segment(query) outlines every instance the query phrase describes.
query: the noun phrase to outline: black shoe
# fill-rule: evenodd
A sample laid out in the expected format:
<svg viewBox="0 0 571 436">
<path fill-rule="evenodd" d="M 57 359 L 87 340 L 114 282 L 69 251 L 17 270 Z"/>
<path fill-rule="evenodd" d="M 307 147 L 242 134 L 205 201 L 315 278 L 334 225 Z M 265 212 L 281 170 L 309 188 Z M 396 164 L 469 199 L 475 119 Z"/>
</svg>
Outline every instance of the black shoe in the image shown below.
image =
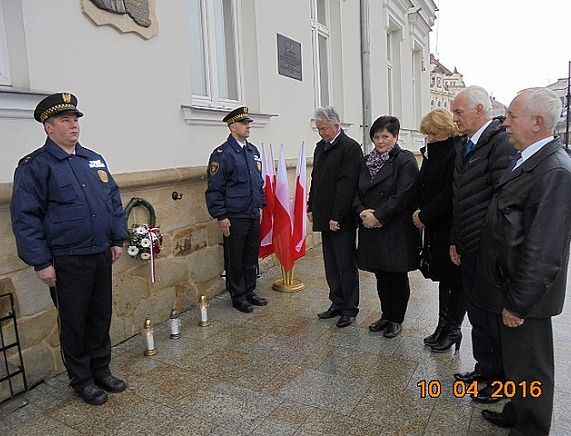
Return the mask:
<svg viewBox="0 0 571 436">
<path fill-rule="evenodd" d="M 261 306 L 265 306 L 268 304 L 268 300 L 255 294 L 252 294 L 246 297 L 246 298 L 248 302 L 252 305 Z"/>
<path fill-rule="evenodd" d="M 74 389 L 81 398 L 87 403 L 91 405 L 99 405 L 103 404 L 108 400 L 108 396 L 106 392 L 92 383 L 81 388 Z"/>
<path fill-rule="evenodd" d="M 232 304 L 234 308 L 244 313 L 250 313 L 254 310 L 253 309 L 249 303 L 244 299 L 239 299 L 241 300 L 233 300 Z"/>
<path fill-rule="evenodd" d="M 100 378 L 94 378 L 95 384 L 102 389 L 108 392 L 112 393 L 116 393 L 123 392 L 127 388 L 127 384 L 124 381 L 109 374 L 107 376 Z"/>
<path fill-rule="evenodd" d="M 431 351 L 437 353 L 442 353 L 446 352 L 455 344 L 455 352 L 458 352 L 459 350 L 462 339 L 462 333 L 459 331 L 455 333 L 451 333 L 444 331 L 446 332 L 442 333 L 437 343 L 431 346 Z"/>
<path fill-rule="evenodd" d="M 502 413 L 496 412 L 489 410 L 482 410 L 481 413 L 484 419 L 496 426 L 504 428 L 513 427 L 514 423 L 507 419 Z"/>
<path fill-rule="evenodd" d="M 443 325 L 439 324 L 436 328 L 433 334 L 430 335 L 424 338 L 423 341 L 426 346 L 432 346 L 438 343 L 438 341 L 444 329 Z"/>
<path fill-rule="evenodd" d="M 479 372 L 476 370 L 473 371 L 464 373 L 456 373 L 453 375 L 455 379 L 463 382 L 468 384 L 474 381 L 484 381 L 488 379 L 488 378 L 484 376 Z"/>
<path fill-rule="evenodd" d="M 489 383 L 482 389 L 478 389 L 478 393 L 476 397 L 472 395 L 472 400 L 479 403 L 488 404 L 492 404 L 497 402 L 503 399 L 503 393 L 499 392 L 495 394 L 498 388 Z"/>
<path fill-rule="evenodd" d="M 341 315 L 341 310 L 330 307 L 325 311 L 318 314 L 319 319 L 328 319 Z"/>
<path fill-rule="evenodd" d="M 397 336 L 401 332 L 402 328 L 401 324 L 389 321 L 389 323 L 385 331 L 384 330 L 383 336 L 387 338 L 393 338 Z"/>
<path fill-rule="evenodd" d="M 378 320 L 369 325 L 368 329 L 372 332 L 376 332 L 380 331 L 384 329 L 388 326 L 390 321 L 382 318 Z"/>
<path fill-rule="evenodd" d="M 346 327 L 350 325 L 354 322 L 355 318 L 354 316 L 344 315 L 342 315 L 339 319 L 336 325 L 338 326 L 336 327 L 342 328 Z"/>
</svg>

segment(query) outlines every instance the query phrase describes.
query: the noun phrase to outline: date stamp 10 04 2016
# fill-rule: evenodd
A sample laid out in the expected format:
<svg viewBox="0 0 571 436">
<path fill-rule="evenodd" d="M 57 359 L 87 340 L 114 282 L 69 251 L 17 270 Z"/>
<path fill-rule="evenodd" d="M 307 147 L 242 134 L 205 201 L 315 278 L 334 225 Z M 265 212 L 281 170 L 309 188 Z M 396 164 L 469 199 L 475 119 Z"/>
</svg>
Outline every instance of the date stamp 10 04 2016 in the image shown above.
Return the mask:
<svg viewBox="0 0 571 436">
<path fill-rule="evenodd" d="M 491 394 L 492 398 L 512 398 L 516 396 L 524 398 L 530 397 L 537 398 L 542 395 L 542 384 L 539 380 L 534 380 L 530 382 L 524 380 L 518 383 L 510 380 L 504 381 L 493 381 L 489 383 L 496 390 Z M 438 398 L 443 394 L 442 383 L 438 380 L 419 380 L 417 384 L 421 398 Z M 473 397 L 478 397 L 478 382 L 474 381 L 468 384 L 457 380 L 453 383 L 451 394 L 457 398 L 463 398 L 467 395 Z"/>
</svg>

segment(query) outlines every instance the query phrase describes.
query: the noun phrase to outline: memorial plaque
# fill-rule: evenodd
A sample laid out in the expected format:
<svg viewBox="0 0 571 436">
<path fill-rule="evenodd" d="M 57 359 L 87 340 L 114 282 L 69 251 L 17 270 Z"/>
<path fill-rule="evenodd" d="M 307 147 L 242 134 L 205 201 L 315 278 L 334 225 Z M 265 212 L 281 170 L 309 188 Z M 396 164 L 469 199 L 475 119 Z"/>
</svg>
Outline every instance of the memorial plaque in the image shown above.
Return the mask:
<svg viewBox="0 0 571 436">
<path fill-rule="evenodd" d="M 302 68 L 301 47 L 301 43 L 277 33 L 278 68 L 278 74 L 289 77 L 297 80 L 302 81 Z"/>
</svg>

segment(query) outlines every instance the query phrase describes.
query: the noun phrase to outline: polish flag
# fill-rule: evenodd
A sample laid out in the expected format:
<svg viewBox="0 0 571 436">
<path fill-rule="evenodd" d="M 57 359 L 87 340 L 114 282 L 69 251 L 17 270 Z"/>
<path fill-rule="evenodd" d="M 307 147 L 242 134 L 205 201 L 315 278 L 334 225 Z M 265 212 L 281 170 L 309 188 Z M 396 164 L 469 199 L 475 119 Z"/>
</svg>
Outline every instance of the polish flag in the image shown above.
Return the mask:
<svg viewBox="0 0 571 436">
<path fill-rule="evenodd" d="M 275 189 L 274 219 L 273 234 L 273 245 L 275 254 L 283 268 L 285 272 L 293 270 L 294 260 L 292 254 L 292 226 L 291 207 L 289 197 L 288 180 L 284 152 L 284 148 L 282 143 L 278 165 Z"/>
<path fill-rule="evenodd" d="M 306 254 L 306 245 L 305 241 L 307 228 L 307 219 L 306 178 L 306 157 L 305 144 L 302 143 L 298 158 L 295 182 L 295 191 L 293 205 L 293 224 L 292 247 L 292 253 L 294 261 L 302 257 Z"/>
<path fill-rule="evenodd" d="M 263 188 L 266 201 L 266 206 L 263 210 L 262 215 L 262 219 L 260 225 L 260 234 L 259 238 L 260 242 L 259 257 L 264 258 L 274 253 L 273 242 L 273 227 L 275 200 L 275 173 L 273 156 L 271 144 L 267 153 L 262 144 L 262 175 L 264 180 L 264 184 Z"/>
</svg>

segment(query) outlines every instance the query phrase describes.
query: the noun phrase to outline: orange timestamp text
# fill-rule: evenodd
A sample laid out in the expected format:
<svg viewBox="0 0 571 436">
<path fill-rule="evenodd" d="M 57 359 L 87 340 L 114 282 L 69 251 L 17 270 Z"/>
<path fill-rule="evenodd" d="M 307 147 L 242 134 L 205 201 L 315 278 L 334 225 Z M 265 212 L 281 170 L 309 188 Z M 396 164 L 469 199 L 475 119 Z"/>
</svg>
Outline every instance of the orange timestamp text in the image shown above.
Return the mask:
<svg viewBox="0 0 571 436">
<path fill-rule="evenodd" d="M 516 396 L 524 398 L 530 397 L 535 398 L 539 398 L 542 394 L 542 384 L 539 380 L 534 380 L 530 382 L 524 380 L 518 383 L 510 380 L 504 381 L 493 381 L 489 384 L 495 389 L 491 396 L 493 398 L 512 398 Z M 417 384 L 421 398 L 439 398 L 442 394 L 442 383 L 436 379 L 434 380 L 419 380 Z M 474 381 L 468 384 L 458 380 L 453 383 L 451 394 L 457 398 L 464 398 L 467 394 L 474 398 L 478 396 L 478 382 Z"/>
</svg>

